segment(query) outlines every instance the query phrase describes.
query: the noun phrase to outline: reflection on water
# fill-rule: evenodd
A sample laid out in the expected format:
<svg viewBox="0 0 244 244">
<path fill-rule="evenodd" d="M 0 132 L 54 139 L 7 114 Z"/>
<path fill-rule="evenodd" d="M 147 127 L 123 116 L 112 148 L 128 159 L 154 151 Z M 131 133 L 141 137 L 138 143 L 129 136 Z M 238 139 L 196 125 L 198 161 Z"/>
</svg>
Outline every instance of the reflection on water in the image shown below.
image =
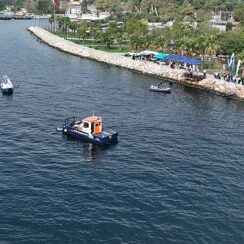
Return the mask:
<svg viewBox="0 0 244 244">
<path fill-rule="evenodd" d="M 5 94 L 7 93 L 1 95 L 5 98 L 3 99 L 6 99 L 8 101 L 14 100 L 13 99 L 13 94 Z"/>
<path fill-rule="evenodd" d="M 81 148 L 83 153 L 81 153 L 84 158 L 88 161 L 99 162 L 102 157 L 102 156 L 105 151 L 110 149 L 116 146 L 117 143 L 115 144 L 103 146 L 102 147 L 97 145 L 95 145 L 89 142 L 85 142 L 80 140 L 75 137 L 63 134 L 62 135 L 63 139 L 73 143 L 79 144 Z"/>
<path fill-rule="evenodd" d="M 107 149 L 103 148 L 102 148 L 98 146 L 88 142 L 89 143 L 81 142 L 81 146 L 83 150 L 83 154 L 85 157 L 87 161 L 100 162 L 101 156 L 102 152 Z"/>
</svg>

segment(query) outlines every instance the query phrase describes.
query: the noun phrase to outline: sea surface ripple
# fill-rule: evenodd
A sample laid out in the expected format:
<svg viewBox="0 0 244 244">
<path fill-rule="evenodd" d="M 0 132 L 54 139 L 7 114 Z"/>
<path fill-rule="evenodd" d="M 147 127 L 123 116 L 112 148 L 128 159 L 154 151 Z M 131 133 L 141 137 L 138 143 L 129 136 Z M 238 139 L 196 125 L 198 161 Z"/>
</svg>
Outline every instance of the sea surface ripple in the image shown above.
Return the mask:
<svg viewBox="0 0 244 244">
<path fill-rule="evenodd" d="M 0 96 L 0 122 L 1 126 L 0 149 L 0 243 L 244 243 L 244 104 L 238 101 L 230 100 L 190 88 L 173 84 L 171 94 L 150 93 L 147 88 L 152 84 L 158 84 L 160 80 L 115 67 L 68 55 L 45 45 L 34 38 L 25 28 L 38 21 L 0 21 L 0 75 L 8 74 L 16 88 L 12 97 Z M 63 119 L 72 116 L 82 117 L 94 113 L 103 116 L 105 126 L 119 131 L 119 144 L 105 150 L 94 146 L 64 137 L 60 132 L 56 132 L 56 127 L 62 124 Z"/>
</svg>

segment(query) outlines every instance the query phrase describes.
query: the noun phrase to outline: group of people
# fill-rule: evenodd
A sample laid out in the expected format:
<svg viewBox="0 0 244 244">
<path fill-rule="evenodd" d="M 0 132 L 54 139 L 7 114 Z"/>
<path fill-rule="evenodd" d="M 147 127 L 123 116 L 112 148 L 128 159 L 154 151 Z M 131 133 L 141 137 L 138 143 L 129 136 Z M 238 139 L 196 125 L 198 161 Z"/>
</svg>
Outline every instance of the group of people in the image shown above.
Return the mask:
<svg viewBox="0 0 244 244">
<path fill-rule="evenodd" d="M 192 79 L 196 77 L 197 76 L 199 71 L 197 66 L 196 65 L 192 65 L 185 63 L 178 63 L 170 61 L 169 62 L 169 67 L 173 69 L 180 68 L 182 68 L 186 70 L 185 76 Z M 219 79 L 220 81 L 223 76 L 223 78 L 224 81 L 231 82 L 238 84 L 244 85 L 244 77 L 234 76 L 232 74 L 228 73 L 223 73 L 222 75 L 218 72 L 215 72 L 214 75 L 214 79 Z M 150 56 L 153 56 L 151 55 L 146 56 L 142 55 L 136 55 L 134 52 L 131 56 L 132 59 L 135 60 L 137 59 L 147 61 L 145 60 L 150 60 Z M 206 70 L 204 70 L 203 73 L 202 79 L 205 79 L 207 76 Z M 153 61 L 155 62 L 159 61 L 157 60 Z"/>
<path fill-rule="evenodd" d="M 233 76 L 233 75 L 228 73 L 224 73 L 223 75 L 223 79 L 228 82 L 232 82 L 238 84 L 240 84 L 244 85 L 244 77 L 242 78 L 238 76 Z M 221 79 L 221 77 L 220 73 L 216 72 L 214 74 L 214 78 L 217 79 Z"/>
</svg>

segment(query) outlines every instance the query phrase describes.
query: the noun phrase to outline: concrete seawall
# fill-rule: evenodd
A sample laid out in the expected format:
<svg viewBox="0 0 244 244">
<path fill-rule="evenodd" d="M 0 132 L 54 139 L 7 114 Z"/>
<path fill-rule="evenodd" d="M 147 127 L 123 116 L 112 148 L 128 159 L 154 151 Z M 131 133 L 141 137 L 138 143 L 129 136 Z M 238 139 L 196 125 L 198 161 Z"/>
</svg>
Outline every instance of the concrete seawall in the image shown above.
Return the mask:
<svg viewBox="0 0 244 244">
<path fill-rule="evenodd" d="M 136 71 L 146 74 L 157 76 L 161 78 L 169 79 L 182 84 L 199 88 L 205 90 L 207 90 L 213 93 L 221 95 L 225 95 L 228 93 L 232 94 L 234 98 L 244 99 L 244 86 L 236 84 L 223 81 L 215 81 L 211 76 L 207 76 L 207 78 L 199 82 L 186 81 L 183 76 L 184 70 L 180 69 L 176 70 L 172 69 L 168 66 L 164 65 L 159 65 L 152 62 L 148 62 L 137 60 L 133 60 L 120 54 L 115 54 L 93 49 L 91 48 L 76 44 L 63 38 L 57 36 L 39 27 L 33 26 L 28 28 L 28 30 L 44 42 L 49 45 L 60 50 L 77 56 L 91 59 L 109 64 L 118 66 L 124 68 L 130 69 Z"/>
</svg>

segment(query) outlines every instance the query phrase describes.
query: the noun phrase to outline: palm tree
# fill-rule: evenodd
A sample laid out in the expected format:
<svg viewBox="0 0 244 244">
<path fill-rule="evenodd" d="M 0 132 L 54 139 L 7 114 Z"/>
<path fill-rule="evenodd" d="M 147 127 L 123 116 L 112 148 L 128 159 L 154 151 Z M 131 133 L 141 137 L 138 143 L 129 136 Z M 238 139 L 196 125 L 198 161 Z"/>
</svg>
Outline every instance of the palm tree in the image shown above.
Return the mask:
<svg viewBox="0 0 244 244">
<path fill-rule="evenodd" d="M 62 23 L 61 17 L 57 16 L 56 19 L 58 25 L 58 29 L 60 32 L 62 24 L 61 21 Z"/>
<path fill-rule="evenodd" d="M 48 20 L 51 25 L 51 30 L 54 28 L 52 28 L 54 21 L 54 15 L 51 15 Z"/>
<path fill-rule="evenodd" d="M 152 40 L 151 47 L 156 50 L 159 51 L 161 51 L 165 49 L 166 47 L 166 42 L 163 36 L 154 36 L 156 35 L 152 36 L 153 39 Z"/>
<path fill-rule="evenodd" d="M 201 36 L 196 39 L 195 52 L 196 52 L 202 55 L 205 55 L 205 51 L 207 46 L 207 40 L 206 36 L 201 35 Z"/>
<path fill-rule="evenodd" d="M 119 45 L 120 51 L 122 51 L 122 46 L 121 46 L 124 39 L 123 30 L 119 28 L 116 33 L 116 38 L 117 42 Z"/>
<path fill-rule="evenodd" d="M 70 17 L 63 17 L 59 20 L 61 21 L 62 32 L 65 32 L 66 38 L 67 40 L 68 36 L 68 33 L 71 23 L 70 19 L 68 18 Z"/>
<path fill-rule="evenodd" d="M 67 37 L 67 33 L 69 26 L 70 28 L 71 23 L 70 19 L 67 17 L 57 17 L 57 20 L 59 28 L 61 31 L 66 33 L 66 37 Z"/>
<path fill-rule="evenodd" d="M 217 43 L 217 39 L 216 36 L 212 35 L 209 35 L 207 38 L 207 44 L 205 49 L 205 53 L 209 55 L 210 56 L 210 60 L 213 55 L 214 54 L 218 51 L 220 47 Z"/>
</svg>

